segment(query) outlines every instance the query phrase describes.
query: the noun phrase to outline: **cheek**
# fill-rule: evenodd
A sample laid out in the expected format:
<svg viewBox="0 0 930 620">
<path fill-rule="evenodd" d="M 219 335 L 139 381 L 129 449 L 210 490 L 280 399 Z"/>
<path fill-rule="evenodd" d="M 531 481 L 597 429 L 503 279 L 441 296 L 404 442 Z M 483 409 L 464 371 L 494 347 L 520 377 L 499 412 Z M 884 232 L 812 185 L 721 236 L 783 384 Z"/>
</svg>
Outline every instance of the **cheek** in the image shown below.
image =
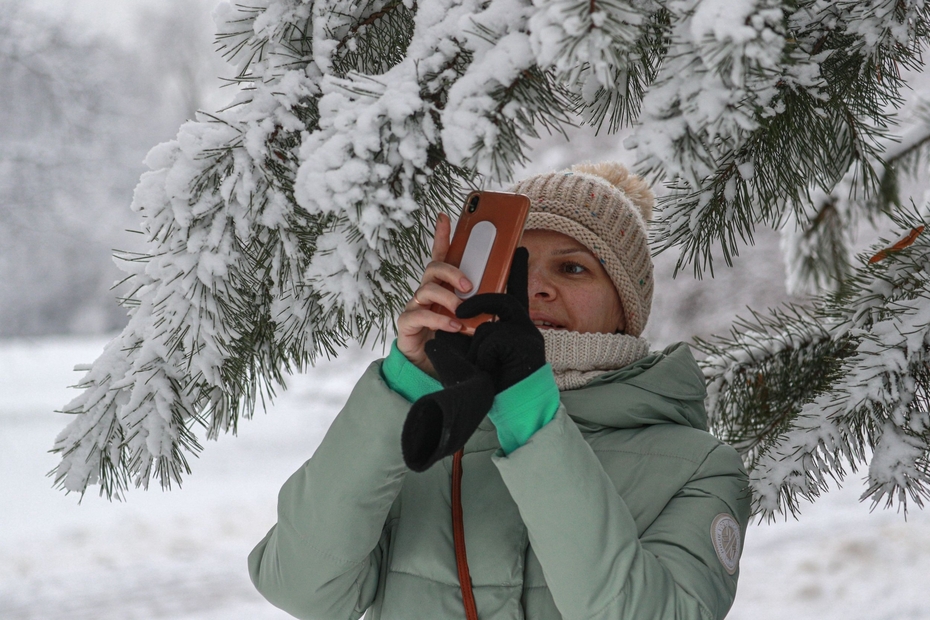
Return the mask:
<svg viewBox="0 0 930 620">
<path fill-rule="evenodd" d="M 623 313 L 621 304 L 618 296 L 611 286 L 609 293 L 605 295 L 602 301 L 603 316 L 604 327 L 611 332 L 615 331 L 622 326 Z"/>
<path fill-rule="evenodd" d="M 570 295 L 570 310 L 574 316 L 578 331 L 589 332 L 612 333 L 618 329 L 623 315 L 618 297 L 612 287 L 607 290 L 598 287 L 591 289 L 574 290 Z"/>
<path fill-rule="evenodd" d="M 620 296 L 614 295 L 610 314 L 611 330 L 614 331 L 626 331 L 626 314 L 623 310 L 623 304 L 620 303 Z"/>
</svg>

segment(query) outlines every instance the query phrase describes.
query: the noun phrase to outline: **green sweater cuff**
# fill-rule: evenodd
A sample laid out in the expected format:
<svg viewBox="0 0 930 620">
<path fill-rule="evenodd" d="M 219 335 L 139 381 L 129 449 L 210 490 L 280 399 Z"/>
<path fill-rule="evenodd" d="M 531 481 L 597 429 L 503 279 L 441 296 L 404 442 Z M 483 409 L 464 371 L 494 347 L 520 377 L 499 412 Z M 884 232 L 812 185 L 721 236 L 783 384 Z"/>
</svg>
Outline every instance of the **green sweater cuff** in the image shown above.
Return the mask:
<svg viewBox="0 0 930 620">
<path fill-rule="evenodd" d="M 495 425 L 503 453 L 509 454 L 526 443 L 534 433 L 553 419 L 560 404 L 559 391 L 554 379 L 551 365 L 547 363 L 528 377 L 498 394 L 495 398 L 489 417 Z"/>
<path fill-rule="evenodd" d="M 388 386 L 396 392 L 412 403 L 424 396 L 442 389 L 441 383 L 418 368 L 413 364 L 399 351 L 395 340 L 388 355 L 384 360 L 381 366 L 381 374 Z"/>
</svg>

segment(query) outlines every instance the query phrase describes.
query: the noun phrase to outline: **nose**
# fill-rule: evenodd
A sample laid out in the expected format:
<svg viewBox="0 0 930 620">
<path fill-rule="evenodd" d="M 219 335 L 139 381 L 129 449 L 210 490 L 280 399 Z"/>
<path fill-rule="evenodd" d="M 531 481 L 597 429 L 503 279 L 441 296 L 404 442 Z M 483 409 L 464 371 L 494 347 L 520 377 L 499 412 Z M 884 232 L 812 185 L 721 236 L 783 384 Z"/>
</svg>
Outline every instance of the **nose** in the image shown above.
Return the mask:
<svg viewBox="0 0 930 620">
<path fill-rule="evenodd" d="M 530 300 L 536 299 L 547 300 L 555 298 L 557 292 L 550 279 L 543 268 L 537 264 L 535 266 L 531 258 L 528 265 L 527 293 Z"/>
</svg>

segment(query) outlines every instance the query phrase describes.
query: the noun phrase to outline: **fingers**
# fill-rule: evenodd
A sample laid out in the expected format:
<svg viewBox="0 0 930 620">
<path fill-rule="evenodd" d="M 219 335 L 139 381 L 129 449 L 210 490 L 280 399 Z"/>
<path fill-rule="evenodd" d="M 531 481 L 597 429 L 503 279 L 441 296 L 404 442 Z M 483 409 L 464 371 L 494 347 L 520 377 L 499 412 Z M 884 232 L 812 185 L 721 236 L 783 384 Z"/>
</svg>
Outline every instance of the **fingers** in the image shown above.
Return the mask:
<svg viewBox="0 0 930 620">
<path fill-rule="evenodd" d="M 424 284 L 431 282 L 436 282 L 445 283 L 457 290 L 463 292 L 467 292 L 472 289 L 472 284 L 460 269 L 450 264 L 440 261 L 432 261 L 427 266 L 424 272 L 421 282 Z"/>
<path fill-rule="evenodd" d="M 397 317 L 397 335 L 402 338 L 420 335 L 423 330 L 457 332 L 461 330 L 462 324 L 454 318 L 431 311 L 428 307 L 418 306 L 414 302 L 414 307 L 407 309 Z"/>
<path fill-rule="evenodd" d="M 517 299 L 522 307 L 528 311 L 528 263 L 529 251 L 524 247 L 519 247 L 515 250 L 507 283 L 507 293 Z"/>
<path fill-rule="evenodd" d="M 451 232 L 451 221 L 448 215 L 440 213 L 437 219 L 432 248 L 431 259 L 438 262 L 443 262 L 450 246 Z"/>
<path fill-rule="evenodd" d="M 480 314 L 490 314 L 497 315 L 502 322 L 516 321 L 523 317 L 529 318 L 526 310 L 514 296 L 501 293 L 489 293 L 477 295 L 461 303 L 456 310 L 456 315 L 460 318 L 471 318 Z"/>
<path fill-rule="evenodd" d="M 416 306 L 427 308 L 433 304 L 437 304 L 445 308 L 450 314 L 454 314 L 461 301 L 454 291 L 465 292 L 471 290 L 472 285 L 461 270 L 445 262 L 433 261 L 425 269 L 420 287 L 415 292 L 413 297 L 407 305 L 406 310 L 415 309 Z"/>
<path fill-rule="evenodd" d="M 432 249 L 432 260 L 425 268 L 420 284 L 406 310 L 414 309 L 411 303 L 424 307 L 428 307 L 434 303 L 445 307 L 450 313 L 454 313 L 461 300 L 452 291 L 465 292 L 471 291 L 473 285 L 461 270 L 445 262 L 446 257 L 450 246 L 451 222 L 448 216 L 444 214 L 440 214 L 437 219 Z"/>
<path fill-rule="evenodd" d="M 447 309 L 449 313 L 454 314 L 456 309 L 462 300 L 452 291 L 436 282 L 429 282 L 420 286 L 415 292 L 411 300 L 407 305 L 405 310 L 417 309 L 417 307 L 430 309 L 433 304 L 437 304 Z"/>
<path fill-rule="evenodd" d="M 445 282 L 457 290 L 464 292 L 471 290 L 472 284 L 461 270 L 445 262 L 451 242 L 451 219 L 445 214 L 440 214 L 437 219 L 431 255 L 431 261 L 426 268 L 421 282 L 425 283 L 431 281 Z"/>
<path fill-rule="evenodd" d="M 441 213 L 437 219 L 431 254 L 432 261 L 426 266 L 420 285 L 397 319 L 397 345 L 399 350 L 412 362 L 426 372 L 433 374 L 433 367 L 424 350 L 424 345 L 433 337 L 435 332 L 448 332 L 453 333 L 461 331 L 462 325 L 455 317 L 432 311 L 433 303 L 445 308 L 453 315 L 461 301 L 454 291 L 467 292 L 472 289 L 472 284 L 461 270 L 445 262 L 451 242 L 451 221 L 447 215 Z"/>
<path fill-rule="evenodd" d="M 397 334 L 396 343 L 399 351 L 413 364 L 431 376 L 435 376 L 435 370 L 424 350 L 424 345 L 433 337 L 436 332 L 459 332 L 462 328 L 462 324 L 453 318 L 445 315 L 433 312 L 427 308 L 418 306 L 411 300 L 407 309 L 398 316 L 396 324 Z"/>
</svg>

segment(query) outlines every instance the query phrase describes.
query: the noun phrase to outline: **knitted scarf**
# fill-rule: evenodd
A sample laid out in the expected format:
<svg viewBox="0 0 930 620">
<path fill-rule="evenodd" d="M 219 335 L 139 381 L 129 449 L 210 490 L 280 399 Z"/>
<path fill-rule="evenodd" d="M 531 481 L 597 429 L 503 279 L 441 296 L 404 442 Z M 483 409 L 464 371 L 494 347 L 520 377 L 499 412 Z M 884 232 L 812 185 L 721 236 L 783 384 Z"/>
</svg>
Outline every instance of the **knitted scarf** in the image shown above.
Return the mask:
<svg viewBox="0 0 930 620">
<path fill-rule="evenodd" d="M 585 333 L 557 330 L 541 330 L 545 343 L 546 360 L 551 364 L 559 390 L 562 391 L 580 388 L 597 376 L 606 372 L 624 367 L 645 357 L 649 351 L 649 344 L 645 339 L 624 334 Z"/>
</svg>

